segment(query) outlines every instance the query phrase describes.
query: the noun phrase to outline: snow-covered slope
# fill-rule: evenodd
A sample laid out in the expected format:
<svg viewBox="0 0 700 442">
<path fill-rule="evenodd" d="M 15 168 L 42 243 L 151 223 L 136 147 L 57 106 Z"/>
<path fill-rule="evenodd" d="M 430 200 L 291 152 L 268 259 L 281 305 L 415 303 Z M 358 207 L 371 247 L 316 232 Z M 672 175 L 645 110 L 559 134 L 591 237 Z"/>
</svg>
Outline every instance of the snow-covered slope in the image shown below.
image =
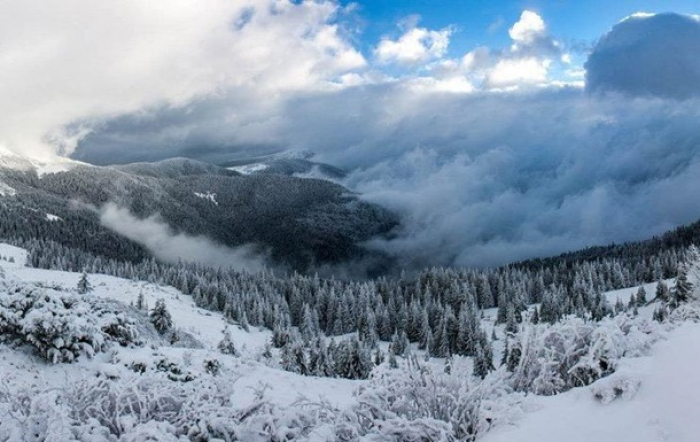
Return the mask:
<svg viewBox="0 0 700 442">
<path fill-rule="evenodd" d="M 37 159 L 26 156 L 18 155 L 8 150 L 0 148 L 0 168 L 5 169 L 21 171 L 35 170 L 39 176 L 51 173 L 55 173 L 69 170 L 80 165 L 85 166 L 86 164 L 63 157 L 56 156 L 50 159 Z"/>
<path fill-rule="evenodd" d="M 483 442 L 590 442 L 697 442 L 700 438 L 700 377 L 697 372 L 700 365 L 700 324 L 690 323 L 680 327 L 669 334 L 668 340 L 657 344 L 652 356 L 627 360 L 617 373 L 588 387 L 578 388 L 554 397 L 529 397 L 529 407 L 538 410 L 528 414 L 513 427 L 503 427 L 488 434 L 483 438 Z M 605 405 L 595 394 L 615 386 L 615 381 L 620 385 L 628 385 L 629 390 Z"/>
<path fill-rule="evenodd" d="M 489 442 L 515 441 L 692 442 L 700 432 L 700 377 L 696 376 L 700 357 L 700 324 L 691 320 L 670 325 L 648 324 L 654 305 L 639 308 L 639 320 L 621 317 L 635 332 L 609 336 L 625 343 L 600 341 L 606 345 L 644 349 L 619 358 L 616 372 L 586 387 L 575 388 L 557 396 L 545 397 L 504 390 L 502 382 L 509 374 L 499 369 L 483 382 L 471 377 L 471 359 L 455 357 L 448 371 L 445 359 L 433 359 L 426 363 L 401 359 L 396 370 L 387 362 L 378 367 L 374 380 L 358 381 L 302 376 L 278 369 L 275 349 L 271 358 L 262 355 L 272 333 L 252 327 L 247 332 L 237 324 L 228 324 L 222 315 L 195 307 L 191 298 L 170 287 L 94 274 L 86 275 L 91 289 L 84 297 L 110 301 L 116 310 L 133 316 L 145 345 L 113 345 L 89 358 L 81 356 L 72 364 L 49 364 L 28 344 L 0 342 L 0 412 L 14 419 L 0 419 L 0 441 L 27 440 L 33 434 L 49 434 L 56 440 L 81 442 L 219 440 L 266 441 L 270 440 L 388 442 L 405 440 L 452 442 L 450 420 L 462 415 L 439 407 L 479 405 L 482 416 L 477 439 Z M 0 243 L 0 297 L 21 287 L 39 289 L 46 297 L 77 296 L 81 274 L 24 267 L 27 251 Z M 159 405 L 143 413 L 170 417 L 159 420 L 135 421 L 133 410 L 122 409 L 123 419 L 110 411 L 98 421 L 83 419 L 75 407 L 88 406 L 87 416 L 101 415 L 85 401 L 103 404 L 165 403 L 178 402 L 177 418 L 160 412 Z M 128 304 L 136 304 L 140 294 L 150 308 L 161 299 L 170 313 L 179 340 L 155 333 L 145 313 Z M 222 354 L 217 348 L 227 325 L 239 355 Z M 493 330 L 503 343 L 503 325 L 493 326 L 494 311 L 487 311 L 482 326 Z M 116 425 L 108 430 L 119 437 L 106 436 L 105 422 Z M 666 339 L 647 350 L 652 343 L 665 335 Z M 608 293 L 609 298 L 621 297 L 623 293 Z M 73 409 L 62 406 L 67 400 Z M 650 295 L 655 287 L 647 286 Z"/>
<path fill-rule="evenodd" d="M 183 295 L 176 289 L 143 282 L 132 281 L 104 275 L 90 274 L 89 279 L 92 289 L 90 296 L 119 301 L 125 304 L 135 303 L 140 292 L 148 306 L 153 307 L 158 299 L 163 299 L 172 317 L 174 327 L 192 335 L 204 348 L 161 347 L 157 349 L 156 357 L 150 349 L 119 349 L 120 360 L 152 360 L 163 355 L 186 366 L 195 373 L 202 374 L 201 360 L 217 358 L 221 361 L 228 378 L 236 384 L 236 402 L 243 406 L 252 401 L 256 389 L 264 386 L 267 398 L 279 405 L 288 405 L 303 397 L 314 400 L 325 400 L 338 405 L 347 404 L 352 398 L 352 392 L 357 386 L 358 382 L 338 379 L 305 377 L 269 367 L 257 361 L 271 335 L 269 331 L 251 327 L 249 333 L 234 324 L 227 324 L 221 314 L 196 307 L 191 297 Z M 37 269 L 25 267 L 26 250 L 0 243 L 0 268 L 7 279 L 68 292 L 75 292 L 81 274 L 75 273 Z M 64 382 L 70 382 L 71 378 L 84 375 L 84 371 L 104 369 L 105 359 L 98 356 L 94 361 L 66 366 L 47 366 L 24 354 L 18 358 L 25 365 L 31 360 L 44 375 L 58 369 Z M 222 331 L 228 325 L 233 341 L 241 355 L 237 357 L 224 355 L 217 350 L 217 345 L 222 339 Z M 4 360 L 16 364 L 17 358 L 10 356 L 16 353 L 3 347 Z M 0 364 L 0 377 L 15 370 L 5 364 Z M 54 376 L 50 376 L 52 383 L 57 382 Z M 192 360 L 189 367 L 185 360 Z M 17 382 L 24 381 L 18 376 Z"/>
</svg>

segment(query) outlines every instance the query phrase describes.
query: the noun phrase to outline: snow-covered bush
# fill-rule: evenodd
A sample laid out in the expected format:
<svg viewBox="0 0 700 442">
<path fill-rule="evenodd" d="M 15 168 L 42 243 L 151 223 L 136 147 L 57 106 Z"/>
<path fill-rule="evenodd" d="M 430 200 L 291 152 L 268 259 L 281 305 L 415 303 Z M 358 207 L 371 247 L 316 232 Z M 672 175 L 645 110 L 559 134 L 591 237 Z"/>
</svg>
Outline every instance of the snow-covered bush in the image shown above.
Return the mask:
<svg viewBox="0 0 700 442">
<path fill-rule="evenodd" d="M 55 441 L 66 442 L 171 441 L 185 442 L 226 441 L 266 442 L 273 441 L 314 441 L 313 433 L 324 427 L 332 435 L 332 424 L 337 411 L 326 404 L 306 403 L 285 408 L 275 406 L 265 399 L 262 393 L 253 398 L 249 404 L 235 405 L 233 384 L 230 380 L 208 377 L 185 384 L 170 381 L 159 373 L 140 375 L 123 372 L 121 378 L 89 377 L 64 389 L 38 389 L 34 386 L 11 392 L 8 387 L 0 389 L 0 441 Z"/>
<path fill-rule="evenodd" d="M 132 321 L 122 313 L 105 308 L 106 304 L 79 296 L 45 290 L 34 287 L 20 287 L 8 289 L 0 295 L 0 333 L 3 339 L 15 341 L 33 346 L 43 358 L 52 363 L 69 362 L 82 355 L 90 357 L 106 348 L 108 342 L 113 341 L 125 346 L 139 341 Z"/>
<path fill-rule="evenodd" d="M 89 305 L 77 297 L 60 294 L 49 294 L 38 289 L 28 288 L 21 288 L 0 295 L 0 329 L 5 337 L 32 345 L 42 357 L 53 363 L 71 362 L 80 355 L 92 356 L 96 352 L 101 351 L 105 343 L 105 338 L 94 317 L 90 313 Z"/>
<path fill-rule="evenodd" d="M 357 404 L 349 410 L 343 413 L 336 424 L 336 440 L 349 441 L 364 437 L 368 440 L 387 441 L 473 441 L 477 434 L 487 431 L 498 419 L 509 420 L 512 412 L 507 411 L 518 409 L 513 404 L 503 405 L 504 398 L 517 402 L 521 396 L 513 393 L 504 380 L 508 375 L 502 371 L 493 373 L 479 383 L 473 377 L 463 375 L 470 372 L 464 367 L 457 367 L 448 373 L 432 364 L 419 362 L 416 358 L 411 358 L 398 369 L 392 369 L 385 365 L 378 367 L 373 373 L 369 383 L 358 390 Z"/>
<path fill-rule="evenodd" d="M 596 322 L 571 316 L 553 325 L 530 325 L 521 332 L 518 344 L 521 354 L 519 362 L 513 372 L 512 382 L 515 390 L 544 395 L 552 395 L 575 387 L 588 385 L 600 378 L 613 373 L 620 359 L 624 356 L 639 356 L 647 353 L 652 343 L 659 338 L 658 326 L 644 319 L 630 317 L 624 314 Z"/>
<path fill-rule="evenodd" d="M 221 364 L 219 360 L 215 359 L 207 359 L 203 361 L 204 369 L 207 373 L 212 375 L 213 376 L 217 376 L 219 373 L 221 368 Z"/>
</svg>

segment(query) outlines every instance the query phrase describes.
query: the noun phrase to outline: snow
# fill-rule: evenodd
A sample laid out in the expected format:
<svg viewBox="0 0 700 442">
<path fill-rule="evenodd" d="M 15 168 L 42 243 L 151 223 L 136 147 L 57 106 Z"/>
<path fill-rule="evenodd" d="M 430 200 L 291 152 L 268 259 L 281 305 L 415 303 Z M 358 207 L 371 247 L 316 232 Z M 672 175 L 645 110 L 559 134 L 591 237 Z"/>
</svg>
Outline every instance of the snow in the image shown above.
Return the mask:
<svg viewBox="0 0 700 442">
<path fill-rule="evenodd" d="M 39 177 L 49 174 L 67 171 L 79 165 L 87 165 L 87 164 L 66 158 L 57 156 L 49 158 L 43 158 L 39 159 L 26 156 L 18 155 L 6 149 L 0 149 L 0 168 L 4 168 L 23 171 L 31 170 L 35 170 Z"/>
<path fill-rule="evenodd" d="M 269 166 L 263 163 L 251 163 L 253 164 L 248 164 L 240 166 L 229 167 L 228 170 L 235 171 L 244 175 L 252 174 L 267 169 Z"/>
<path fill-rule="evenodd" d="M 54 221 L 62 221 L 62 218 L 59 217 L 55 215 L 48 213 L 47 212 L 46 217 L 47 221 L 53 222 Z"/>
<path fill-rule="evenodd" d="M 686 323 L 670 333 L 668 339 L 656 345 L 652 356 L 625 360 L 620 370 L 609 378 L 605 378 L 588 387 L 575 389 L 555 397 L 530 397 L 531 405 L 540 409 L 529 414 L 513 427 L 497 429 L 483 437 L 483 442 L 508 442 L 515 441 L 530 442 L 586 442 L 594 440 L 600 442 L 697 442 L 700 434 L 700 420 L 696 414 L 700 409 L 700 377 L 697 372 L 700 361 L 700 324 Z M 594 396 L 602 384 L 609 384 L 617 379 L 631 385 L 638 385 L 638 392 L 622 393 L 620 397 L 606 405 Z"/>
<path fill-rule="evenodd" d="M 93 289 L 89 295 L 128 303 L 135 302 L 139 293 L 143 293 L 147 305 L 152 308 L 158 299 L 163 299 L 172 317 L 175 327 L 190 334 L 204 345 L 204 349 L 190 349 L 174 347 L 160 347 L 157 352 L 173 360 L 183 361 L 187 352 L 197 361 L 216 358 L 221 361 L 236 390 L 235 403 L 245 405 L 253 402 L 256 390 L 263 388 L 267 398 L 277 405 L 288 406 L 302 398 L 315 401 L 326 400 L 336 406 L 345 406 L 353 400 L 352 394 L 361 381 L 353 381 L 341 379 L 306 377 L 266 366 L 256 360 L 271 337 L 271 332 L 251 326 L 248 333 L 235 324 L 228 324 L 221 314 L 196 307 L 191 297 L 183 294 L 173 288 L 97 274 L 87 274 Z M 33 367 L 26 375 L 47 380 L 47 385 L 62 385 L 72 378 L 79 378 L 87 370 L 105 371 L 105 363 L 98 358 L 81 364 L 50 366 L 37 364 L 36 357 L 12 351 L 0 344 L 0 378 L 5 378 L 6 373 L 14 372 L 14 377 L 24 377 L 23 372 L 17 373 L 17 367 Z M 0 243 L 0 255 L 7 260 L 0 260 L 0 273 L 4 272 L 7 279 L 68 291 L 76 288 L 81 274 L 77 273 L 47 270 L 25 267 L 27 252 L 23 249 Z M 222 331 L 227 325 L 241 357 L 221 355 L 215 348 L 222 337 Z M 153 360 L 153 350 L 148 347 L 137 349 L 120 350 L 121 361 L 144 360 Z"/>
<path fill-rule="evenodd" d="M 657 282 L 652 282 L 641 286 L 610 291 L 605 293 L 607 300 L 612 304 L 614 304 L 618 298 L 626 305 L 629 301 L 631 295 L 635 295 L 640 287 L 644 287 L 648 301 L 654 298 L 657 285 Z M 668 279 L 663 282 L 670 287 L 675 284 L 675 279 Z"/>
<path fill-rule="evenodd" d="M 0 196 L 12 196 L 16 194 L 16 190 L 7 184 L 0 181 Z"/>
<path fill-rule="evenodd" d="M 219 205 L 216 199 L 216 193 L 207 192 L 203 193 L 195 192 L 193 194 L 199 198 L 207 200 L 211 202 L 215 205 L 217 206 Z"/>
<path fill-rule="evenodd" d="M 268 331 L 251 327 L 249 333 L 220 314 L 198 308 L 191 298 L 170 287 L 96 274 L 87 274 L 92 290 L 86 296 L 115 300 L 127 305 L 135 302 L 140 292 L 151 309 L 160 298 L 164 301 L 176 328 L 192 337 L 190 348 L 169 344 L 167 336 L 143 336 L 148 345 L 133 348 L 116 346 L 90 359 L 80 357 L 75 363 L 52 365 L 46 363 L 35 353 L 0 343 L 0 380 L 13 391 L 58 391 L 92 379 L 110 379 L 123 386 L 126 382 L 115 381 L 135 379 L 139 383 L 164 374 L 154 371 L 158 361 L 176 364 L 185 373 L 191 373 L 204 382 L 219 382 L 233 390 L 231 400 L 235 407 L 244 408 L 256 403 L 260 392 L 275 406 L 304 411 L 298 404 L 317 404 L 328 402 L 338 417 L 352 409 L 363 411 L 363 404 L 370 406 L 385 392 L 392 392 L 390 385 L 375 382 L 301 376 L 282 370 L 262 357 L 262 351 L 272 334 Z M 495 398 L 481 405 L 490 409 L 497 423 L 490 432 L 480 434 L 476 441 L 495 442 L 581 442 L 593 440 L 603 442 L 696 442 L 700 433 L 700 420 L 696 417 L 700 406 L 700 377 L 696 374 L 700 361 L 700 324 L 686 321 L 663 332 L 667 339 L 654 345 L 649 356 L 621 358 L 616 372 L 590 385 L 549 397 L 513 394 Z M 0 280 L 47 288 L 47 293 L 75 293 L 81 274 L 37 269 L 25 267 L 27 251 L 0 243 Z M 471 360 L 455 358 L 452 364 L 453 377 L 442 376 L 444 360 L 435 358 L 430 362 L 443 389 L 458 392 L 456 380 L 470 380 Z M 496 360 L 504 345 L 502 325 L 493 326 L 497 309 L 484 310 L 483 324 L 487 333 L 494 327 L 498 336 Z M 225 327 L 229 329 L 239 356 L 223 355 L 216 348 Z M 335 433 L 327 426 L 318 426 L 307 440 L 334 440 Z M 613 303 L 618 297 L 626 303 L 637 287 L 605 293 Z M 216 360 L 222 365 L 216 378 L 206 373 L 203 361 Z M 151 371 L 140 377 L 129 368 L 136 363 L 145 364 Z M 642 318 L 650 317 L 655 304 L 638 309 Z M 394 375 L 395 388 L 413 387 Z M 652 298 L 656 287 L 654 283 L 645 286 L 648 298 Z M 645 331 L 640 329 L 635 336 L 646 339 Z M 369 436 L 365 440 L 390 440 Z M 385 425 L 393 425 L 387 414 Z M 428 423 L 417 419 L 410 424 Z"/>
</svg>

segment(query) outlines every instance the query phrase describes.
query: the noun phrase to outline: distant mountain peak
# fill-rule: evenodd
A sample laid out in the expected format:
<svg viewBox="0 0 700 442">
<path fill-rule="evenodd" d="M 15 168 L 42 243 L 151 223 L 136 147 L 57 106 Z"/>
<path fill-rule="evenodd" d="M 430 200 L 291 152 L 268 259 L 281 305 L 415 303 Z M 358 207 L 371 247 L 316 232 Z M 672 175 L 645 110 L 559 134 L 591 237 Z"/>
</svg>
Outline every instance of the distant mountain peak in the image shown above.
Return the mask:
<svg viewBox="0 0 700 442">
<path fill-rule="evenodd" d="M 50 173 L 66 171 L 78 166 L 87 164 L 67 158 L 58 156 L 57 155 L 39 158 L 28 155 L 19 154 L 1 145 L 0 146 L 0 168 L 13 170 L 24 171 L 34 170 L 40 176 Z"/>
</svg>

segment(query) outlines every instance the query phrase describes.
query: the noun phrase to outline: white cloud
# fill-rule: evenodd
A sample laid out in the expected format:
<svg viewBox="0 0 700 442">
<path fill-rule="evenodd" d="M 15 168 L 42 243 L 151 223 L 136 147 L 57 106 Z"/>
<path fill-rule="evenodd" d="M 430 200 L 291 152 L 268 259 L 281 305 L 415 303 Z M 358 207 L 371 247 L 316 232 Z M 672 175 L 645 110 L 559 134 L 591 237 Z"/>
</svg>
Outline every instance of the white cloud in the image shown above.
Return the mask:
<svg viewBox="0 0 700 442">
<path fill-rule="evenodd" d="M 509 30 L 509 34 L 515 45 L 530 45 L 536 43 L 538 39 L 546 37 L 546 27 L 543 19 L 536 13 L 532 11 L 526 10 L 521 13 L 519 21 L 514 24 Z"/>
<path fill-rule="evenodd" d="M 441 30 L 431 30 L 415 26 L 415 20 L 411 23 L 401 26 L 406 28 L 406 32 L 396 40 L 384 37 L 375 49 L 374 54 L 377 60 L 381 63 L 395 63 L 407 65 L 415 65 L 425 63 L 432 60 L 441 58 L 446 52 L 449 45 L 450 39 L 452 32 L 452 28 L 445 28 Z"/>
<path fill-rule="evenodd" d="M 511 86 L 521 86 L 527 84 L 542 84 L 547 82 L 548 73 L 548 69 L 551 64 L 551 60 L 532 57 L 524 58 L 506 58 L 499 60 L 493 68 L 487 73 L 486 83 L 493 88 L 499 88 Z"/>
<path fill-rule="evenodd" d="M 76 132 L 65 133 L 61 127 L 74 121 L 110 117 L 139 110 L 152 105 L 183 105 L 195 98 L 237 87 L 256 92 L 268 100 L 289 91 L 318 89 L 336 77 L 366 65 L 364 58 L 344 37 L 334 22 L 339 6 L 332 2 L 305 2 L 297 4 L 284 0 L 213 0 L 204 4 L 194 0 L 171 0 L 161 3 L 132 0 L 101 2 L 89 0 L 67 0 L 56 2 L 29 0 L 18 2 L 2 0 L 0 19 L 0 133 L 0 144 L 16 152 L 37 156 L 53 154 L 57 143 L 70 151 L 75 143 Z"/>
<path fill-rule="evenodd" d="M 515 24 L 508 30 L 512 43 L 509 47 L 501 49 L 478 47 L 464 55 L 460 60 L 447 60 L 440 64 L 441 69 L 434 69 L 431 73 L 440 79 L 439 73 L 445 72 L 445 65 L 450 67 L 449 78 L 459 75 L 464 78 L 464 82 L 472 85 L 472 90 L 494 91 L 514 90 L 536 86 L 557 86 L 563 80 L 551 77 L 551 72 L 555 66 L 571 66 L 571 56 L 563 50 L 562 45 L 549 35 L 545 22 L 537 13 L 525 9 Z"/>
<path fill-rule="evenodd" d="M 149 249 L 159 259 L 170 262 L 194 262 L 219 267 L 229 267 L 241 271 L 258 272 L 265 269 L 265 258 L 255 250 L 255 245 L 246 245 L 233 248 L 221 245 L 204 236 L 191 236 L 180 233 L 176 233 L 158 216 L 152 216 L 145 219 L 140 219 L 136 217 L 127 209 L 119 207 L 111 202 L 100 208 L 100 221 L 103 225 Z"/>
</svg>

